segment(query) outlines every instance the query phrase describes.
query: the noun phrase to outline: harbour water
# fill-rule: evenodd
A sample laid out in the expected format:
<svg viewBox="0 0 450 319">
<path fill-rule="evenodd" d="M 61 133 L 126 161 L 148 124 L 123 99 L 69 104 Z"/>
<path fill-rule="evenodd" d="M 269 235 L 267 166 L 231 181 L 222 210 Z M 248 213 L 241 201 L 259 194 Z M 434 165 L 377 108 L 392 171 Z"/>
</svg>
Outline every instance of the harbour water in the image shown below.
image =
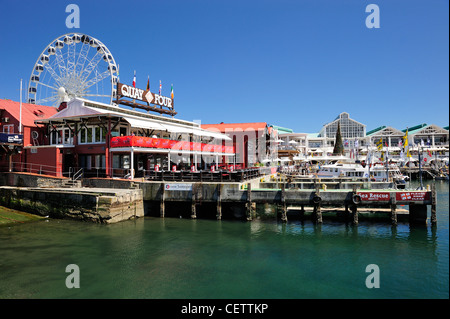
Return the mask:
<svg viewBox="0 0 450 319">
<path fill-rule="evenodd" d="M 359 226 L 326 220 L 322 225 L 315 225 L 310 220 L 281 222 L 256 220 L 249 222 L 147 217 L 109 225 L 102 225 L 66 220 L 46 220 L 0 227 L 0 298 L 91 298 L 234 299 L 371 298 L 449 298 L 449 184 L 445 181 L 436 181 L 438 201 L 436 226 L 411 226 L 404 222 L 393 228 L 388 222 L 360 221 Z M 66 288 L 66 279 L 71 273 L 66 271 L 66 265 L 75 264 L 79 267 L 80 288 Z M 380 287 L 368 289 L 366 279 L 371 273 L 366 272 L 366 266 L 375 263 L 379 268 Z"/>
</svg>

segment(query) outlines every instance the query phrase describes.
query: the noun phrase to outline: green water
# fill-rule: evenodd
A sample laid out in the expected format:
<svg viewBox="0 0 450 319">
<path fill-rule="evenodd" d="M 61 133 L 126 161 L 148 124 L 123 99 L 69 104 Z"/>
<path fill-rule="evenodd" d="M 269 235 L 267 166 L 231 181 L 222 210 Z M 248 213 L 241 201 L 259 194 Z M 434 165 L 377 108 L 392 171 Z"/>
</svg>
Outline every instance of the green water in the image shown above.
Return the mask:
<svg viewBox="0 0 450 319">
<path fill-rule="evenodd" d="M 290 221 L 286 224 L 274 221 L 223 221 L 168 218 L 164 219 L 147 217 L 111 225 L 101 225 L 65 220 L 46 220 L 0 228 L 0 298 L 225 298 L 288 299 L 311 298 L 449 298 L 449 213 L 448 182 L 436 181 L 438 193 L 437 226 L 411 227 L 406 223 L 393 228 L 387 223 L 362 222 L 357 226 L 324 220 L 323 225 L 315 225 L 309 221 Z M 380 288 L 368 289 L 364 283 L 368 274 L 365 270 L 368 264 L 377 264 L 380 270 Z M 66 267 L 69 263 L 78 265 L 80 272 L 80 288 L 66 288 Z"/>
</svg>

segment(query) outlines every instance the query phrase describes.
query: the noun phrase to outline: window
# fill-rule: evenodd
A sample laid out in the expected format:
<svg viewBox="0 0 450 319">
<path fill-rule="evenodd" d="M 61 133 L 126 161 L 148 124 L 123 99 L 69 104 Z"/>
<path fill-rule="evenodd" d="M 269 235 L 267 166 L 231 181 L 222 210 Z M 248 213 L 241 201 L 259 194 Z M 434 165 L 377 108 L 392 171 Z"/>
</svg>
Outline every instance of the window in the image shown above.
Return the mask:
<svg viewBox="0 0 450 319">
<path fill-rule="evenodd" d="M 93 141 L 93 129 L 92 127 L 88 127 L 87 129 L 86 136 L 86 143 L 92 143 Z"/>
<path fill-rule="evenodd" d="M 60 131 L 52 131 L 50 134 L 50 143 L 51 145 L 60 144 Z"/>
<path fill-rule="evenodd" d="M 82 128 L 80 131 L 79 138 L 79 142 L 80 144 L 85 143 L 86 143 L 86 128 Z"/>
<path fill-rule="evenodd" d="M 4 125 L 3 128 L 3 133 L 11 134 L 14 133 L 14 124 L 10 124 L 8 125 Z"/>
<path fill-rule="evenodd" d="M 72 137 L 71 135 L 72 133 L 70 129 L 69 128 L 65 128 L 61 131 L 63 131 L 64 137 L 63 144 L 68 145 L 74 144 L 73 143 Z"/>
<path fill-rule="evenodd" d="M 95 168 L 105 168 L 106 164 L 105 166 L 105 155 L 95 155 Z"/>
<path fill-rule="evenodd" d="M 97 143 L 101 143 L 106 141 L 106 130 L 100 127 L 94 127 L 88 126 L 87 128 L 85 127 L 81 128 L 80 132 L 79 133 L 79 143 L 82 144 Z"/>
</svg>

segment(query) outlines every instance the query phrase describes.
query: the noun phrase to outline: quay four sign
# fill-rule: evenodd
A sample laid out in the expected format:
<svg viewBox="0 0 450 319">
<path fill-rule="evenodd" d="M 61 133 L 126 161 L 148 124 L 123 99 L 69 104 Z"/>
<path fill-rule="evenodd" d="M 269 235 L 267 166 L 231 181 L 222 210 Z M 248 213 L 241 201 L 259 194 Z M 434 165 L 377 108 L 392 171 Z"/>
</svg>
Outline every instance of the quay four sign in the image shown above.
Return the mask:
<svg viewBox="0 0 450 319">
<path fill-rule="evenodd" d="M 122 83 L 118 83 L 117 86 L 118 95 L 129 98 L 134 100 L 134 99 L 149 103 L 149 104 L 153 104 L 166 107 L 173 110 L 173 99 L 153 93 L 148 90 L 144 90 L 127 85 Z"/>
</svg>

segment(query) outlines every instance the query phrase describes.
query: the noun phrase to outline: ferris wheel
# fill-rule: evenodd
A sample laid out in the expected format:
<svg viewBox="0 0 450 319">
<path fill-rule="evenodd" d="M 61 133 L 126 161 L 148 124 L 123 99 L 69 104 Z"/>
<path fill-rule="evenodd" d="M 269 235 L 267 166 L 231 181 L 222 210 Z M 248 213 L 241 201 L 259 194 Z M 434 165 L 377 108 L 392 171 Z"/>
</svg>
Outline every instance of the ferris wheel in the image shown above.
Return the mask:
<svg viewBox="0 0 450 319">
<path fill-rule="evenodd" d="M 27 99 L 28 103 L 54 106 L 58 106 L 63 102 L 67 102 L 75 97 L 79 97 L 107 104 L 111 104 L 115 95 L 118 78 L 118 68 L 112 55 L 108 48 L 99 40 L 84 34 L 74 33 L 68 33 L 57 38 L 50 42 L 37 59 L 30 76 Z"/>
</svg>

